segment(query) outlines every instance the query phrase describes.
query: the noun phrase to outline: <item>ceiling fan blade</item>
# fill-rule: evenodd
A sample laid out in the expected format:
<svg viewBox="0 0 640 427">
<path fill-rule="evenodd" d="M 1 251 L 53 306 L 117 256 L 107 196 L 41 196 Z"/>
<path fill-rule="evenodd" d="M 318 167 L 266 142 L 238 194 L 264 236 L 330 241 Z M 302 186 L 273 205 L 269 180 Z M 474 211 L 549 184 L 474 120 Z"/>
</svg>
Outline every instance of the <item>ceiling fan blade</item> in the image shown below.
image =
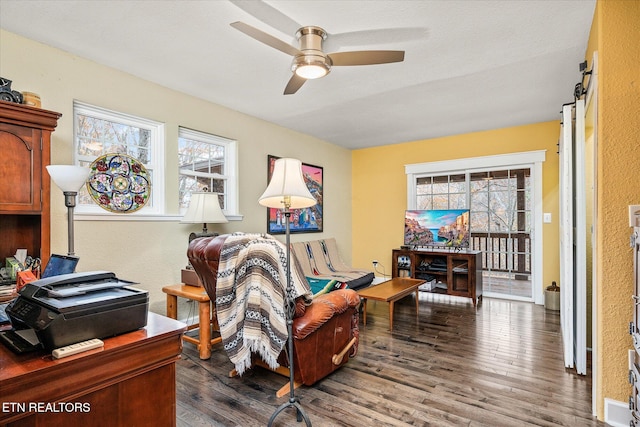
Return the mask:
<svg viewBox="0 0 640 427">
<path fill-rule="evenodd" d="M 374 50 L 370 51 L 361 51 L 339 52 L 328 54 L 334 66 L 344 66 L 367 65 L 400 62 L 404 60 L 405 51 Z"/>
<path fill-rule="evenodd" d="M 299 76 L 296 74 L 294 72 L 286 87 L 284 91 L 284 95 L 288 95 L 296 93 L 302 86 L 306 81 L 307 80 Z"/>
<path fill-rule="evenodd" d="M 289 55 L 294 56 L 302 53 L 301 51 L 287 43 L 256 28 L 242 22 L 239 21 L 229 24 L 233 27 L 251 37 L 267 45 L 283 52 Z"/>
<path fill-rule="evenodd" d="M 302 25 L 263 1 L 253 0 L 230 0 L 234 5 L 251 15 L 262 22 L 283 33 L 291 35 L 295 34 Z"/>
<path fill-rule="evenodd" d="M 406 27 L 404 28 L 393 28 L 355 31 L 342 33 L 329 33 L 324 46 L 328 51 L 336 51 L 348 46 L 364 46 L 373 45 L 394 44 L 419 40 L 426 40 L 429 35 L 429 30 L 424 27 Z"/>
</svg>

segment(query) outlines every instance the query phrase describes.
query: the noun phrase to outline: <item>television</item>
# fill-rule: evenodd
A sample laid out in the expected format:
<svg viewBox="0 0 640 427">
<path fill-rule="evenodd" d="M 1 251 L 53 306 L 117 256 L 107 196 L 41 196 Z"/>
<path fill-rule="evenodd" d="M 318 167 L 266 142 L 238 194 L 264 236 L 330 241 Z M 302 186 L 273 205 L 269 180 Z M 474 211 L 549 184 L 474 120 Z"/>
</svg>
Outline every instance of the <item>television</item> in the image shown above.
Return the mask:
<svg viewBox="0 0 640 427">
<path fill-rule="evenodd" d="M 465 248 L 469 246 L 470 226 L 469 217 L 471 212 L 467 209 L 451 209 L 447 210 L 405 210 L 404 243 L 405 246 L 425 247 L 442 247 Z"/>
</svg>

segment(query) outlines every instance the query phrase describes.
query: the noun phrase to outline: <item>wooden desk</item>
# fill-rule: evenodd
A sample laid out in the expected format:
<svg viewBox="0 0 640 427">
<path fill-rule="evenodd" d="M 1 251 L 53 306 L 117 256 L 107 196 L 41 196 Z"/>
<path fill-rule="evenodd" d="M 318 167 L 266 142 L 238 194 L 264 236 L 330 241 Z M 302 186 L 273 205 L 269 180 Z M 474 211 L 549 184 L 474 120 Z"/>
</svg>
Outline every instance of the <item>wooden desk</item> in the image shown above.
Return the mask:
<svg viewBox="0 0 640 427">
<path fill-rule="evenodd" d="M 166 308 L 167 316 L 173 319 L 177 319 L 177 296 L 198 302 L 199 312 L 199 319 L 198 323 L 188 326 L 188 330 L 199 328 L 197 339 L 183 334 L 183 340 L 196 345 L 199 351 L 199 355 L 200 359 L 209 359 L 211 355 L 211 351 L 212 345 L 222 342 L 222 337 L 211 338 L 211 324 L 214 323 L 214 329 L 218 329 L 215 314 L 212 319 L 211 303 L 208 295 L 204 287 L 200 287 L 182 284 L 176 284 L 163 287 L 163 292 L 167 293 Z"/>
<path fill-rule="evenodd" d="M 415 292 L 416 310 L 418 314 L 419 303 L 418 294 L 418 287 L 426 281 L 408 278 L 393 278 L 393 279 L 356 291 L 363 300 L 363 324 L 366 325 L 367 307 L 367 299 L 372 299 L 389 303 L 389 313 L 390 331 L 393 331 L 393 320 L 394 302 Z"/>
<path fill-rule="evenodd" d="M 0 344 L 0 426 L 60 426 L 79 425 L 176 426 L 176 394 L 175 363 L 182 351 L 181 336 L 186 329 L 186 324 L 149 312 L 147 326 L 136 331 L 103 340 L 105 347 L 57 360 L 52 358 L 51 354 L 41 351 L 17 355 Z"/>
</svg>

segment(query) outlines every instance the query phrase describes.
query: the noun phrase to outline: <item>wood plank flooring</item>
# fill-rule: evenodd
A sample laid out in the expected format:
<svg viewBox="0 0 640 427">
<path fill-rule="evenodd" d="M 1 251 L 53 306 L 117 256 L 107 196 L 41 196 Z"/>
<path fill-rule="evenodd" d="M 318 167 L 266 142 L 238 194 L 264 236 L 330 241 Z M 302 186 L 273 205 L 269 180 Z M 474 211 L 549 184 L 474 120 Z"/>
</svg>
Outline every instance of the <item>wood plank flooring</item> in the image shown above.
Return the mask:
<svg viewBox="0 0 640 427">
<path fill-rule="evenodd" d="M 527 298 L 532 299 L 532 290 L 530 277 L 526 280 L 516 280 L 512 278 L 506 273 L 483 271 L 483 293 L 491 293 L 499 298 L 503 296 L 507 299 L 509 296 L 516 297 Z"/>
<path fill-rule="evenodd" d="M 573 426 L 606 426 L 591 416 L 591 377 L 579 376 L 564 368 L 558 313 L 530 303 L 486 298 L 474 309 L 471 300 L 420 292 L 420 312 L 416 315 L 414 297 L 410 296 L 396 303 L 393 335 L 389 331 L 387 303 L 369 301 L 368 306 L 367 326 L 360 325 L 360 345 L 358 355 L 342 368 L 313 386 L 298 388 L 296 394 L 314 426 Z M 185 344 L 182 358 L 177 364 L 177 426 L 264 426 L 278 406 L 288 401 L 288 396 L 277 399 L 274 392 L 287 382 L 287 378 L 259 368 L 252 369 L 242 377 L 229 378 L 228 373 L 233 367 L 220 345 L 215 346 L 210 360 L 200 360 L 194 345 Z M 305 425 L 296 421 L 294 410 L 288 409 L 276 417 L 275 426 Z"/>
</svg>

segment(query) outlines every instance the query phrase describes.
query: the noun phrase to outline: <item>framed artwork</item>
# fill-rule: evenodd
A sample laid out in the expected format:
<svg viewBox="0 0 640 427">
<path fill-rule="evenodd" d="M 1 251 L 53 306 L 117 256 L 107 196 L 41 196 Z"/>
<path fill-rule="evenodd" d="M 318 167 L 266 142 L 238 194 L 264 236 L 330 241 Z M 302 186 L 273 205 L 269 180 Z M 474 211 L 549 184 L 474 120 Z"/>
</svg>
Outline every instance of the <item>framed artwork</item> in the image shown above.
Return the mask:
<svg viewBox="0 0 640 427">
<path fill-rule="evenodd" d="M 311 194 L 315 197 L 317 204 L 309 208 L 297 209 L 292 209 L 290 219 L 290 233 L 302 233 L 323 232 L 323 167 L 302 163 L 302 170 L 305 182 Z M 285 234 L 285 221 L 282 209 L 271 208 L 267 208 L 267 234 Z M 268 176 L 267 184 L 269 183 L 274 169 L 275 162 L 279 157 L 268 155 Z"/>
</svg>

